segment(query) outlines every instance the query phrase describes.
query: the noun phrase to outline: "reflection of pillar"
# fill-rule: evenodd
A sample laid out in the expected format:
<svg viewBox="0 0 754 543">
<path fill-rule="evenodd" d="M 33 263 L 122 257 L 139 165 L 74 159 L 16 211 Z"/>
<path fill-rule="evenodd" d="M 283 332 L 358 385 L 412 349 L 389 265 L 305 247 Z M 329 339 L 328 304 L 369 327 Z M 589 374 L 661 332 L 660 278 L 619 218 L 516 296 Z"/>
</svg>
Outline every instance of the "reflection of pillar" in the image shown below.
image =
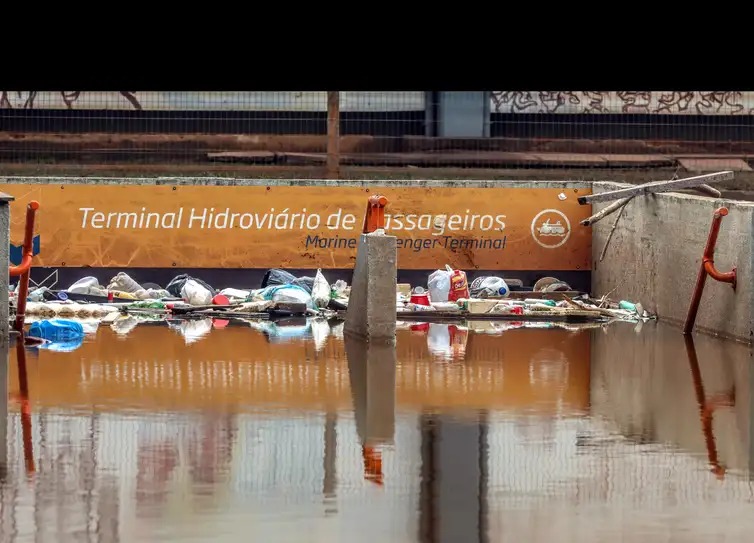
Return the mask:
<svg viewBox="0 0 754 543">
<path fill-rule="evenodd" d="M 381 455 L 379 448 L 382 444 L 392 442 L 395 429 L 395 397 L 396 357 L 395 344 L 381 343 L 367 343 L 346 335 L 344 339 L 349 368 L 349 376 L 354 408 L 356 427 L 362 447 L 365 477 L 379 484 L 383 482 Z"/>
<path fill-rule="evenodd" d="M 25 460 L 26 470 L 29 475 L 35 472 L 32 437 L 32 426 L 31 407 L 27 375 L 26 354 L 26 350 L 24 346 L 24 336 L 18 338 L 16 345 L 19 385 L 19 390 L 22 432 L 23 448 Z"/>
<path fill-rule="evenodd" d="M 323 466 L 324 470 L 323 487 L 323 493 L 326 499 L 334 498 L 337 482 L 336 462 L 337 458 L 337 414 L 333 412 L 326 413 L 324 437 L 324 453 Z"/>
<path fill-rule="evenodd" d="M 753 352 L 750 347 L 750 362 L 748 366 L 748 374 L 749 378 L 748 389 L 749 402 L 748 415 L 749 426 L 748 431 L 748 471 L 750 480 L 754 480 L 754 366 L 752 365 L 754 362 L 754 351 Z"/>
<path fill-rule="evenodd" d="M 8 384 L 9 362 L 9 341 L 7 337 L 0 336 L 0 394 L 2 394 L 2 398 L 0 410 L 0 482 L 4 482 L 7 474 L 7 467 L 8 445 L 7 438 L 8 416 Z"/>
<path fill-rule="evenodd" d="M 357 432 L 363 444 L 368 446 L 392 441 L 394 433 L 395 419 L 395 399 L 396 353 L 394 344 L 368 343 L 346 336 L 345 343 L 349 369 L 349 374 Z"/>
<path fill-rule="evenodd" d="M 487 542 L 487 426 L 486 413 L 479 419 L 472 421 L 455 419 L 444 415 L 423 415 L 420 420 L 422 441 L 421 448 L 422 461 L 420 499 L 419 540 L 425 543 L 460 541 L 469 542 Z"/>
</svg>

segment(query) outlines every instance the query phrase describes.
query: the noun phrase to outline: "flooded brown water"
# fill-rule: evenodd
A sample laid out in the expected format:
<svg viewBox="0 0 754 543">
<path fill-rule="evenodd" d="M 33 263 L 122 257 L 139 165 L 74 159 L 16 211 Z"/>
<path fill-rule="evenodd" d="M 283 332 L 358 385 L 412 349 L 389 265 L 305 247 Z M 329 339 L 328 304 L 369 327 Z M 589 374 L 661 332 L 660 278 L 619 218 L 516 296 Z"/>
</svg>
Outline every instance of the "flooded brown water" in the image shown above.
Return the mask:
<svg viewBox="0 0 754 543">
<path fill-rule="evenodd" d="M 443 324 L 400 329 L 395 349 L 344 341 L 339 326 L 320 322 L 290 326 L 226 326 L 208 321 L 172 327 L 145 324 L 117 332 L 104 325 L 73 352 L 27 351 L 25 365 L 10 351 L 6 467 L 0 486 L 0 540 L 4 542 L 305 541 L 441 542 L 748 541 L 754 529 L 754 490 L 748 473 L 752 464 L 751 391 L 754 384 L 749 347 L 699 336 L 688 346 L 679 330 L 650 322 L 637 331 L 632 324 L 617 323 L 606 330 L 525 329 L 497 331 L 492 323 L 469 330 Z"/>
</svg>

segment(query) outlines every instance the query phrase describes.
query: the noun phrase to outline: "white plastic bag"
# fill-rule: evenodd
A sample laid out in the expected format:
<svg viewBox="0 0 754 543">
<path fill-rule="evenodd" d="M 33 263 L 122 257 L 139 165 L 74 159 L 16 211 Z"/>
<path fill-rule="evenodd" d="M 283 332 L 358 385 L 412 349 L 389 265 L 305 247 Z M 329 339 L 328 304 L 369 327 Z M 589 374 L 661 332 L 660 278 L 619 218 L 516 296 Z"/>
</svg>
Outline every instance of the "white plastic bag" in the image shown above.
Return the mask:
<svg viewBox="0 0 754 543">
<path fill-rule="evenodd" d="M 324 308 L 329 304 L 330 298 L 330 286 L 323 275 L 320 268 L 318 269 L 314 279 L 312 290 L 312 298 L 317 307 Z"/>
<path fill-rule="evenodd" d="M 271 296 L 271 300 L 275 302 L 305 303 L 309 307 L 313 307 L 313 302 L 312 298 L 303 288 L 293 285 L 285 285 L 280 287 L 275 287 L 275 290 Z"/>
<path fill-rule="evenodd" d="M 168 291 L 164 289 L 153 289 L 149 288 L 151 289 L 146 289 L 146 299 L 157 299 L 168 298 L 172 297 Z"/>
<path fill-rule="evenodd" d="M 243 290 L 232 288 L 225 288 L 219 292 L 229 298 L 234 298 L 245 299 L 250 296 L 250 291 Z"/>
<path fill-rule="evenodd" d="M 181 290 L 181 297 L 191 305 L 210 305 L 212 302 L 212 293 L 196 281 L 190 279 L 186 281 Z"/>
<path fill-rule="evenodd" d="M 133 294 L 143 289 L 140 284 L 139 284 L 124 272 L 119 272 L 116 276 L 112 278 L 108 286 L 108 290 L 114 290 Z"/>
<path fill-rule="evenodd" d="M 92 276 L 87 276 L 77 281 L 68 288 L 67 291 L 72 293 L 81 294 L 89 294 L 92 288 L 99 289 L 103 288 L 99 284 L 98 279 Z"/>
<path fill-rule="evenodd" d="M 431 302 L 447 302 L 450 289 L 450 281 L 451 273 L 446 270 L 440 270 L 438 269 L 429 276 L 428 283 L 429 296 Z"/>
</svg>

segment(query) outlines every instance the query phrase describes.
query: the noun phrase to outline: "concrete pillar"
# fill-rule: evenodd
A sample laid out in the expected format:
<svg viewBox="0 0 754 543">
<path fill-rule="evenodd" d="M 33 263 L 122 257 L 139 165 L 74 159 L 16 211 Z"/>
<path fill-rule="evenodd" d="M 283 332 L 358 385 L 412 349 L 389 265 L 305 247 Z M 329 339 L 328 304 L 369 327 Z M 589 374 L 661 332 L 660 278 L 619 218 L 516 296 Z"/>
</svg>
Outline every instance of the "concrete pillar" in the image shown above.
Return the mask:
<svg viewBox="0 0 754 543">
<path fill-rule="evenodd" d="M 344 333 L 370 341 L 395 342 L 397 306 L 396 302 L 397 284 L 397 237 L 385 235 L 383 231 L 378 231 L 368 234 L 362 234 L 360 238 L 344 328 Z"/>
<path fill-rule="evenodd" d="M 427 101 L 426 106 L 428 128 L 436 123 L 436 133 L 431 129 L 427 135 L 448 138 L 478 138 L 490 136 L 490 92 L 484 91 L 459 91 L 448 92 L 439 92 L 427 93 Z"/>
<path fill-rule="evenodd" d="M 355 338 L 346 336 L 344 340 L 349 370 L 349 379 L 353 400 L 356 429 L 362 445 L 373 446 L 393 442 L 395 426 L 396 349 L 395 345 L 387 343 L 368 343 Z"/>
<path fill-rule="evenodd" d="M 15 198 L 0 192 L 0 269 L 2 269 L 0 285 L 0 403 L 0 480 L 4 481 L 7 473 L 7 462 L 8 388 L 9 354 L 10 347 L 9 304 L 8 294 L 9 286 L 8 268 L 10 264 L 9 256 L 10 240 L 10 203 Z"/>
<path fill-rule="evenodd" d="M 0 192 L 0 267 L 3 271 L 0 274 L 0 295 L 0 338 L 7 344 L 9 340 L 9 302 L 8 298 L 9 282 L 8 268 L 10 264 L 9 256 L 10 242 L 10 203 L 15 199 L 11 196 Z M 0 357 L 0 361 L 5 365 L 5 369 L 1 371 L 7 371 L 7 358 Z"/>
</svg>

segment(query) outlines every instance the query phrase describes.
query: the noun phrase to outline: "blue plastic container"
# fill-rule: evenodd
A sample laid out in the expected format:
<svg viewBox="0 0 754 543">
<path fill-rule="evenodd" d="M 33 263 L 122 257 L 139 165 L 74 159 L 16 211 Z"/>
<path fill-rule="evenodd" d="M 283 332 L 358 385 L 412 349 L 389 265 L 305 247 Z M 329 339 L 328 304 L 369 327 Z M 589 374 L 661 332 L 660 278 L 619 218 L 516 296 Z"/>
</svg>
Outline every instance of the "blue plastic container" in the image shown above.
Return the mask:
<svg viewBox="0 0 754 543">
<path fill-rule="evenodd" d="M 79 322 L 63 319 L 51 319 L 35 322 L 31 325 L 28 334 L 29 336 L 38 337 L 55 342 L 69 342 L 83 338 L 84 334 L 83 326 Z"/>
</svg>

